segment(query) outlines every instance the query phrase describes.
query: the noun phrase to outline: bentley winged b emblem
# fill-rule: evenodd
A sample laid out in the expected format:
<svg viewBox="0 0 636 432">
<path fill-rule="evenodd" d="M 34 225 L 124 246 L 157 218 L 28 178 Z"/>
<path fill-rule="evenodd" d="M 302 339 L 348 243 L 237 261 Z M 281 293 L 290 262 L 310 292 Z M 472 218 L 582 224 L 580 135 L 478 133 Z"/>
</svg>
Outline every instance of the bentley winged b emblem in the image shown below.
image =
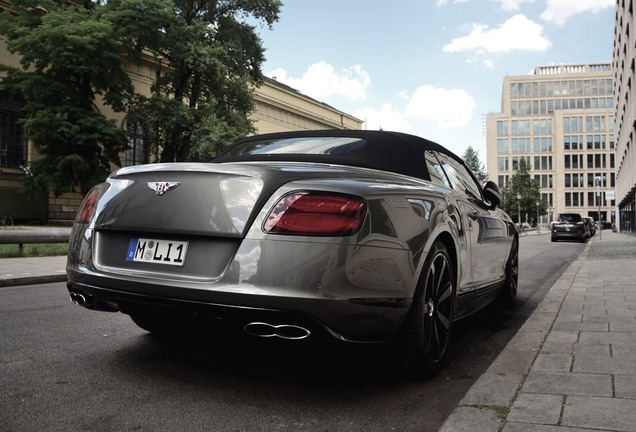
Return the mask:
<svg viewBox="0 0 636 432">
<path fill-rule="evenodd" d="M 157 195 L 163 195 L 164 193 L 173 189 L 180 185 L 180 182 L 148 182 L 147 184 L 150 189 L 154 190 Z"/>
</svg>

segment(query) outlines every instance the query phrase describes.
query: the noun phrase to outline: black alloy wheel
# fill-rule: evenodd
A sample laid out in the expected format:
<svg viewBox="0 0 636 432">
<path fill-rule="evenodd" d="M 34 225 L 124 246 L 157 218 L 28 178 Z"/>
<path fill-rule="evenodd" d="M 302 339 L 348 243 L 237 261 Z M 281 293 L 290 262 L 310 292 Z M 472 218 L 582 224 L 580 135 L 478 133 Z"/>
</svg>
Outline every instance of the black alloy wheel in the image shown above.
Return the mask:
<svg viewBox="0 0 636 432">
<path fill-rule="evenodd" d="M 519 265 L 519 241 L 517 237 L 515 237 L 512 244 L 508 260 L 506 264 L 505 273 L 505 280 L 500 297 L 501 303 L 503 307 L 509 309 L 513 308 L 516 302 L 518 287 Z"/>
<path fill-rule="evenodd" d="M 405 360 L 410 371 L 416 375 L 427 377 L 434 375 L 440 370 L 446 358 L 451 336 L 454 312 L 455 294 L 455 274 L 451 259 L 444 244 L 438 241 L 433 246 L 428 256 L 410 314 L 405 325 L 405 332 L 403 346 L 406 352 Z"/>
</svg>

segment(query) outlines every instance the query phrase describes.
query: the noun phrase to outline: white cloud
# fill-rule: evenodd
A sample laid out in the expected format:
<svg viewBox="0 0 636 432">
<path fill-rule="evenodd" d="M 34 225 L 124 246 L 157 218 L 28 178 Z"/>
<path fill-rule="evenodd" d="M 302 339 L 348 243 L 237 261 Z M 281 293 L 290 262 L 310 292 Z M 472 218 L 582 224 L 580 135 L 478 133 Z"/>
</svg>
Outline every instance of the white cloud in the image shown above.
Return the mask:
<svg viewBox="0 0 636 432">
<path fill-rule="evenodd" d="M 408 117 L 420 118 L 437 123 L 436 124 L 438 128 L 449 128 L 465 126 L 470 122 L 476 104 L 472 97 L 463 89 L 453 89 L 449 90 L 441 88 L 436 88 L 429 85 L 425 85 L 418 88 L 412 96 L 407 106 L 405 115 Z"/>
<path fill-rule="evenodd" d="M 359 64 L 336 72 L 333 66 L 323 61 L 310 65 L 301 78 L 296 78 L 288 76 L 286 70 L 279 68 L 264 75 L 274 78 L 280 82 L 290 86 L 304 94 L 316 99 L 321 99 L 334 96 L 338 96 L 353 100 L 361 100 L 366 98 L 366 90 L 371 86 L 371 80 L 369 75 Z"/>
<path fill-rule="evenodd" d="M 580 13 L 591 12 L 595 13 L 608 8 L 615 8 L 615 0 L 547 0 L 547 8 L 541 15 L 542 19 L 549 22 L 553 22 L 558 25 L 563 25 L 570 16 Z"/>
<path fill-rule="evenodd" d="M 506 21 L 498 28 L 490 28 L 486 25 L 473 24 L 472 32 L 469 35 L 454 39 L 448 44 L 443 47 L 443 52 L 455 52 L 472 51 L 480 53 L 487 52 L 507 52 L 515 50 L 522 50 L 543 51 L 550 47 L 550 43 L 548 39 L 543 36 L 543 27 L 539 24 L 533 22 L 522 14 L 517 14 Z"/>
<path fill-rule="evenodd" d="M 504 10 L 509 11 L 516 10 L 520 10 L 521 4 L 525 2 L 530 3 L 534 3 L 535 0 L 500 0 L 501 2 L 501 8 Z"/>
<path fill-rule="evenodd" d="M 371 130 L 380 130 L 403 132 L 407 133 L 411 131 L 411 126 L 401 113 L 393 108 L 391 104 L 385 103 L 379 111 L 374 108 L 367 108 L 354 112 L 353 116 L 365 120 L 365 128 Z"/>
<path fill-rule="evenodd" d="M 400 91 L 396 93 L 396 95 L 397 97 L 403 100 L 408 101 L 409 97 L 409 94 L 405 91 Z"/>
</svg>

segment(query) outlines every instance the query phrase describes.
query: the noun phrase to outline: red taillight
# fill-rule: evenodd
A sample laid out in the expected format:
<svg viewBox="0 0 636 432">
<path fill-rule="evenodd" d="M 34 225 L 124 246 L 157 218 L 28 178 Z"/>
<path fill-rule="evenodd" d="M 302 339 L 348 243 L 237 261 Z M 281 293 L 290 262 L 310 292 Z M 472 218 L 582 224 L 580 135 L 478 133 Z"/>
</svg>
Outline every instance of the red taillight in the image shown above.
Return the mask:
<svg viewBox="0 0 636 432">
<path fill-rule="evenodd" d="M 269 233 L 296 235 L 339 236 L 350 235 L 357 231 L 363 222 L 366 211 L 366 203 L 362 198 L 346 195 L 322 193 L 310 193 L 304 192 L 287 195 L 278 202 L 270 213 L 264 225 L 264 230 Z"/>
<path fill-rule="evenodd" d="M 96 208 L 99 197 L 103 194 L 104 188 L 99 186 L 96 186 L 89 191 L 84 198 L 76 217 L 75 221 L 81 223 L 87 223 L 91 220 L 95 213 Z"/>
</svg>

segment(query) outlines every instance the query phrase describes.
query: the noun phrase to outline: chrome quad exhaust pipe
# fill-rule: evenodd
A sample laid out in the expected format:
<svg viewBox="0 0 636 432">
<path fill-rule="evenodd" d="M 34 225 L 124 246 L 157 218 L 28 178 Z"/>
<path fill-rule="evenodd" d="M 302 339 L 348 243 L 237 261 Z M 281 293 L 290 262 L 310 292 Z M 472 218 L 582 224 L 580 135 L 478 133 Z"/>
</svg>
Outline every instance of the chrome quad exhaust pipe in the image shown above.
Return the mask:
<svg viewBox="0 0 636 432">
<path fill-rule="evenodd" d="M 86 306 L 86 307 L 90 306 L 91 301 L 90 300 L 89 296 L 79 292 L 73 291 L 71 291 L 69 295 L 70 299 L 72 302 L 81 306 Z"/>
<path fill-rule="evenodd" d="M 287 340 L 303 340 L 309 338 L 311 334 L 310 330 L 300 326 L 288 324 L 273 325 L 273 324 L 262 322 L 254 322 L 244 325 L 244 331 L 252 336 L 264 338 L 276 337 Z"/>
</svg>

